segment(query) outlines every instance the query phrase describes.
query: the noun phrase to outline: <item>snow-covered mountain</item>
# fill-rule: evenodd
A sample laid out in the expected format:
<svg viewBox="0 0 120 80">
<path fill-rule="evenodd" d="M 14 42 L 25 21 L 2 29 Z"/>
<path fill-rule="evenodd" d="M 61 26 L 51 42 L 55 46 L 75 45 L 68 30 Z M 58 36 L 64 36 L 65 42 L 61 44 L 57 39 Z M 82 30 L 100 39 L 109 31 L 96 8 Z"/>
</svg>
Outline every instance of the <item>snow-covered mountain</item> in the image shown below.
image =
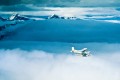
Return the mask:
<svg viewBox="0 0 120 80">
<path fill-rule="evenodd" d="M 54 14 L 50 16 L 49 15 L 48 19 L 67 19 L 74 20 L 78 20 L 80 18 L 73 17 L 69 17 L 61 16 Z"/>
<path fill-rule="evenodd" d="M 27 20 L 33 20 L 34 22 L 34 19 L 31 19 L 27 17 L 17 14 L 14 14 L 9 17 L 7 18 L 0 17 L 0 39 L 2 39 L 11 33 L 13 32 L 11 31 L 14 31 L 19 27 L 17 26 L 21 27 L 21 23 L 22 24 L 26 23 Z"/>
</svg>

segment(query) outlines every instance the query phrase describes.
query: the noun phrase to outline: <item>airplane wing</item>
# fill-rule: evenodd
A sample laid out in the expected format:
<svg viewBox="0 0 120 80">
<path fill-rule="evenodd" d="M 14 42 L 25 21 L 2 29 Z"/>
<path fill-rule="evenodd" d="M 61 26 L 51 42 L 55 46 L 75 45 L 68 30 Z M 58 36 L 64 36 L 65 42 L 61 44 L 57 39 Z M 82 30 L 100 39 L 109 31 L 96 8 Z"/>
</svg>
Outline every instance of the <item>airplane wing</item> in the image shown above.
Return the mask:
<svg viewBox="0 0 120 80">
<path fill-rule="evenodd" d="M 84 52 L 87 51 L 87 48 L 82 48 L 84 49 L 78 51 Z"/>
</svg>

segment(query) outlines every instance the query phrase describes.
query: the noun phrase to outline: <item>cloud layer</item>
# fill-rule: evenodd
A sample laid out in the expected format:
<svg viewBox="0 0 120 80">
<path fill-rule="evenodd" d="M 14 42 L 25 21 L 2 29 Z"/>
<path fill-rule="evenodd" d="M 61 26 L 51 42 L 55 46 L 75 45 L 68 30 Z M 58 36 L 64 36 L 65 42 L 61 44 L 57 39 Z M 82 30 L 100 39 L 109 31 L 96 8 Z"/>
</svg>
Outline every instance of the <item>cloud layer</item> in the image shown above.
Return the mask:
<svg viewBox="0 0 120 80">
<path fill-rule="evenodd" d="M 63 54 L 57 54 L 49 53 L 39 50 L 27 51 L 18 49 L 15 49 L 11 50 L 0 50 L 0 80 L 57 80 L 74 80 L 72 79 L 79 80 L 119 80 L 120 78 L 119 76 L 120 74 L 119 64 L 120 62 L 115 60 L 118 60 L 120 56 L 119 53 L 115 53 L 110 55 L 98 56 L 93 56 L 85 58 L 80 57 L 78 56 Z M 109 58 L 110 56 L 110 60 Z"/>
</svg>

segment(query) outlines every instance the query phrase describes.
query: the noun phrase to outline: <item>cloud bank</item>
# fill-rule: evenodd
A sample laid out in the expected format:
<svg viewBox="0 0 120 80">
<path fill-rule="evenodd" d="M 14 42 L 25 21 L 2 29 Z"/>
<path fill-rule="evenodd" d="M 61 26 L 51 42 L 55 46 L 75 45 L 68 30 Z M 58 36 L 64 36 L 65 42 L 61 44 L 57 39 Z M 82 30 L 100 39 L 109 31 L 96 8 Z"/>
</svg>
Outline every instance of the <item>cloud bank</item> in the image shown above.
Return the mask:
<svg viewBox="0 0 120 80">
<path fill-rule="evenodd" d="M 6 50 L 2 49 L 4 50 L 0 50 L 0 80 L 57 80 L 74 80 L 72 79 L 79 80 L 118 80 L 120 79 L 119 74 L 120 76 L 120 72 L 119 65 L 120 61 L 118 61 L 120 56 L 120 54 L 118 53 L 111 54 L 102 56 L 93 56 L 85 58 L 80 57 L 78 56 L 63 54 L 57 54 L 49 53 L 39 50 L 27 51 L 18 49 L 8 50 L 10 49 Z"/>
</svg>

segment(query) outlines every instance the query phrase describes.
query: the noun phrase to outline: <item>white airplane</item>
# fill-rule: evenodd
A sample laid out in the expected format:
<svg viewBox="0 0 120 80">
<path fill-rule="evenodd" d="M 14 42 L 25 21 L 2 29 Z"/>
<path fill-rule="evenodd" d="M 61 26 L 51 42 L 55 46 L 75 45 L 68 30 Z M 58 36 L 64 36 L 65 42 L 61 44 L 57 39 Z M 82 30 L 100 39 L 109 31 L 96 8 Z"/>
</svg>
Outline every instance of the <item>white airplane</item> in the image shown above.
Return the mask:
<svg viewBox="0 0 120 80">
<path fill-rule="evenodd" d="M 82 50 L 75 50 L 75 48 L 73 46 L 71 52 L 72 52 L 77 55 L 84 57 L 86 57 L 90 56 L 90 51 L 87 50 L 87 48 L 83 48 Z"/>
</svg>

